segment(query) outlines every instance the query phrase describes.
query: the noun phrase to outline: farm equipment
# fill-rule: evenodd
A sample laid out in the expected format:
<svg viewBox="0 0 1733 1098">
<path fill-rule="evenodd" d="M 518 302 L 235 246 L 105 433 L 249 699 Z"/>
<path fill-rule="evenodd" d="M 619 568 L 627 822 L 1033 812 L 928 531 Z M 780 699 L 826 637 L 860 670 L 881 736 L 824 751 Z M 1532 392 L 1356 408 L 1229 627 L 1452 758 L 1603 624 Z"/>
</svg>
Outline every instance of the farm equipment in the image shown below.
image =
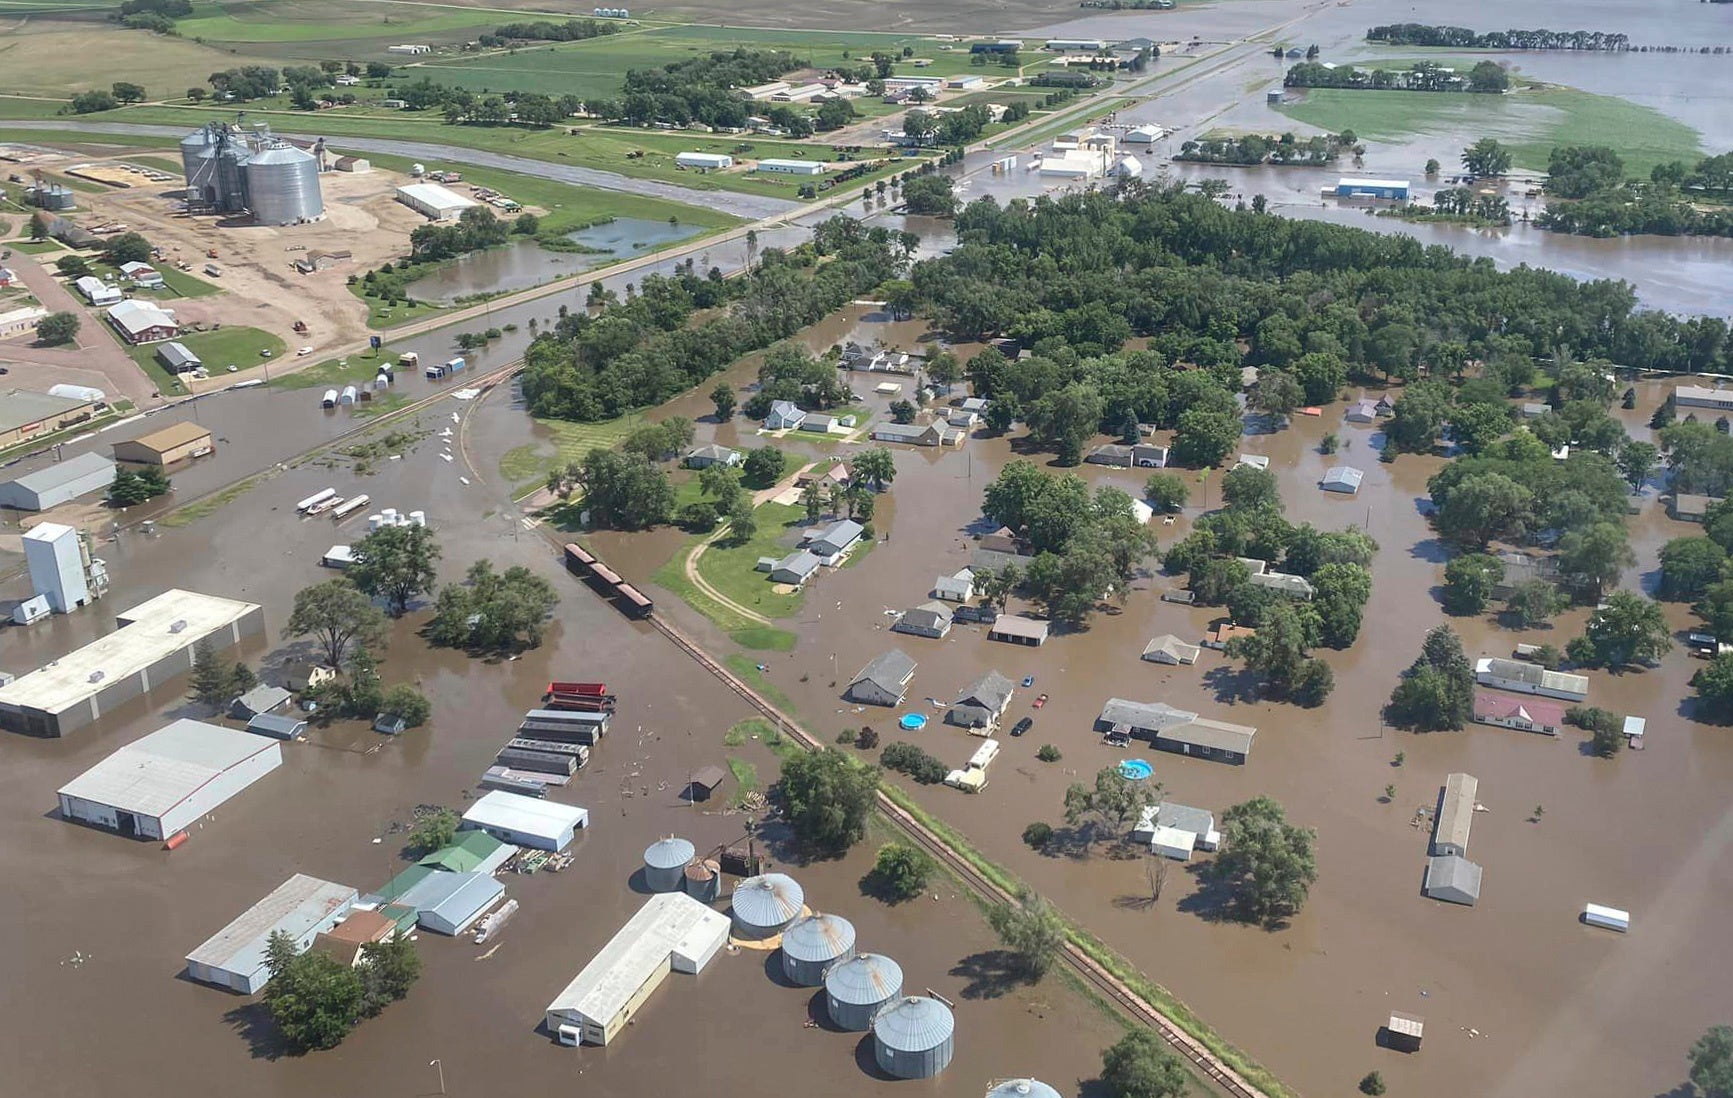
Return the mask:
<svg viewBox="0 0 1733 1098">
<path fill-rule="evenodd" d="M 292 328 L 293 332 L 304 334 L 310 330 L 305 321 L 298 320 L 293 323 Z"/>
</svg>

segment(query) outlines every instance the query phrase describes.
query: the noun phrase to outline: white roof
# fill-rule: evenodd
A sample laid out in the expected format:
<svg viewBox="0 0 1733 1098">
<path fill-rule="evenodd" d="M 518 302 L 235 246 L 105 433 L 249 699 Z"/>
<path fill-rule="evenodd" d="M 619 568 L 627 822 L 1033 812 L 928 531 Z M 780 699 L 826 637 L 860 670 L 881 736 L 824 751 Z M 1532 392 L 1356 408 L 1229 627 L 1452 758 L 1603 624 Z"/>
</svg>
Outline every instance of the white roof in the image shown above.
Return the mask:
<svg viewBox="0 0 1733 1098">
<path fill-rule="evenodd" d="M 481 797 L 463 815 L 464 822 L 483 827 L 493 827 L 523 834 L 557 838 L 570 829 L 581 826 L 588 820 L 586 809 L 496 789 Z"/>
<path fill-rule="evenodd" d="M 133 675 L 260 609 L 259 605 L 174 588 L 117 616 L 126 625 L 0 689 L 0 705 L 27 707 L 56 714 L 123 678 Z"/>
<path fill-rule="evenodd" d="M 707 943 L 727 935 L 729 918 L 682 893 L 664 893 L 651 897 L 548 1006 L 547 1013 L 569 1013 L 602 1023 L 619 1013 L 655 971 L 667 962 L 672 953 L 690 958 L 708 953 Z"/>
<path fill-rule="evenodd" d="M 1404 188 L 1409 186 L 1409 181 L 1405 179 L 1382 179 L 1358 177 L 1340 177 L 1338 186 L 1386 187 L 1393 188 Z"/>
<path fill-rule="evenodd" d="M 1198 837 L 1194 832 L 1175 827 L 1159 824 L 1152 829 L 1150 842 L 1152 847 L 1190 851 L 1194 849 Z"/>
<path fill-rule="evenodd" d="M 135 300 L 124 300 L 110 307 L 107 312 L 112 321 L 130 333 L 137 333 L 157 326 L 178 327 L 173 313 L 146 302 Z"/>
<path fill-rule="evenodd" d="M 357 894 L 354 888 L 297 873 L 188 955 L 187 961 L 230 972 L 253 973 L 263 965 L 267 940 L 272 932 L 281 930 L 298 939 L 309 930 L 354 901 Z"/>
<path fill-rule="evenodd" d="M 398 195 L 410 198 L 425 205 L 438 209 L 460 209 L 478 205 L 478 203 L 443 186 L 435 183 L 416 183 L 399 187 L 397 191 Z"/>
<path fill-rule="evenodd" d="M 276 742 L 256 735 L 182 718 L 119 749 L 61 788 L 58 793 L 150 817 L 161 817 L 228 770 L 257 755 L 280 750 Z"/>
</svg>

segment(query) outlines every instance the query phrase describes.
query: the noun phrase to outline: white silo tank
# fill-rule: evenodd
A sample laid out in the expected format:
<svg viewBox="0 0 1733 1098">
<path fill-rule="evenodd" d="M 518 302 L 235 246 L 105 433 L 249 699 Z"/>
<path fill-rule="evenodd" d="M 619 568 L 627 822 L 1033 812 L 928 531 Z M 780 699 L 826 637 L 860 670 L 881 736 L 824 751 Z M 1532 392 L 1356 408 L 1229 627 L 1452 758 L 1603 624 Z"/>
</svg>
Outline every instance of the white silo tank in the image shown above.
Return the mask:
<svg viewBox="0 0 1733 1098">
<path fill-rule="evenodd" d="M 368 526 L 370 532 L 380 529 L 384 524 L 384 517 L 380 514 L 372 514 L 368 516 Z"/>
<path fill-rule="evenodd" d="M 408 516 L 410 525 L 421 527 L 427 527 L 427 520 L 425 511 L 421 510 L 410 511 Z"/>
</svg>

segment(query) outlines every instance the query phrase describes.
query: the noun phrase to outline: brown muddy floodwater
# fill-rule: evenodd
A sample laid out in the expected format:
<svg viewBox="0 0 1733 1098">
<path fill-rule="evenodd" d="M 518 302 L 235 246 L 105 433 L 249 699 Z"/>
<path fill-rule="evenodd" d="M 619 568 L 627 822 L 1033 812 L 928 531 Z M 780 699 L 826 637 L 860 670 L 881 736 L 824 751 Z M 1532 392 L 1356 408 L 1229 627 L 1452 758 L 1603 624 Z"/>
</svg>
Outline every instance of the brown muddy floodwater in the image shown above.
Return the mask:
<svg viewBox="0 0 1733 1098">
<path fill-rule="evenodd" d="M 925 601 L 934 578 L 966 564 L 984 487 L 1013 454 L 1005 440 L 975 437 L 962 452 L 898 450 L 893 516 L 865 561 L 821 576 L 785 627 L 800 637 L 792 653 L 751 653 L 822 736 L 865 723 L 960 766 L 978 742 L 940 723 L 937 707 L 987 668 L 1037 683 L 1014 698 L 1007 720 L 1034 716 L 1030 734 L 1006 741 L 986 791 L 972 798 L 943 787 L 911 787 L 915 796 L 1125 954 L 1303 1094 L 1341 1094 L 1376 1067 L 1397 1093 L 1422 1096 L 1568 1094 L 1659 1095 L 1681 1084 L 1691 1041 L 1733 1013 L 1733 960 L 1721 939 L 1733 889 L 1732 736 L 1682 712 L 1693 664 L 1678 649 L 1652 671 L 1591 675 L 1591 703 L 1649 719 L 1649 748 L 1608 761 L 1591 757 L 1575 732 L 1556 739 L 1472 724 L 1466 731 L 1417 736 L 1381 726 L 1379 711 L 1430 626 L 1444 619 L 1436 597 L 1446 557 L 1418 503 L 1442 459 L 1405 456 L 1391 466 L 1376 460 L 1369 429 L 1342 424 L 1340 404 L 1274 433 L 1248 433 L 1242 450 L 1271 457 L 1291 519 L 1331 529 L 1362 525 L 1381 543 L 1364 629 L 1350 651 L 1322 653 L 1336 671 L 1336 693 L 1316 711 L 1257 700 L 1233 662 L 1208 649 L 1196 668 L 1159 668 L 1138 658 L 1149 637 L 1166 631 L 1198 639 L 1216 614 L 1157 601 L 1174 580 L 1157 575 L 1138 580 L 1124 606 L 1036 650 L 988 642 L 981 627 L 959 625 L 943 642 L 889 633 L 887 613 Z M 1061 823 L 1064 787 L 1127 755 L 1101 746 L 1090 725 L 1108 696 L 1166 702 L 1261 730 L 1250 763 L 1238 768 L 1135 748 L 1175 800 L 1219 811 L 1261 793 L 1280 799 L 1292 820 L 1318 830 L 1319 882 L 1293 924 L 1272 932 L 1218 919 L 1219 901 L 1191 869 L 1174 873 L 1153 910 L 1132 901 L 1148 887 L 1139 861 L 1033 854 L 1018 838 L 1027 822 Z M 1433 902 L 1419 895 L 1430 831 L 1412 822 L 1456 769 L 1481 780 L 1470 856 L 1485 868 L 1482 902 L 1472 909 Z M 904 708 L 863 710 L 839 698 L 855 670 L 893 644 L 920 661 Z M 1486 619 L 1452 619 L 1470 655 L 1507 655 L 1517 641 L 1563 643 L 1582 629 L 1584 611 L 1568 612 L 1552 628 L 1513 633 Z M 1668 519 L 1651 486 L 1631 524 L 1639 565 L 1624 582 L 1652 588 L 1660 544 L 1691 529 Z M 599 536 L 596 544 L 631 579 L 644 582 L 684 539 Z M 1376 1048 L 1376 1032 L 1393 1008 L 1427 1018 L 1425 1051 L 1409 1057 Z M 907 325 L 874 324 L 858 312 L 833 318 L 807 341 L 815 347 L 894 329 L 906 347 L 919 332 Z M 1592 930 L 1576 920 L 1588 901 L 1630 909 L 1635 925 L 1628 936 Z M 1316 481 L 1337 463 L 1364 469 L 1365 487 L 1352 499 L 1320 492 Z M 658 606 L 724 651 L 735 650 L 709 623 L 662 591 Z M 1639 385 L 1640 407 L 1625 416 L 1637 438 L 1666 386 Z M 1143 475 L 1084 465 L 1085 479 L 1138 491 Z M 1195 485 L 1189 517 L 1219 503 L 1219 473 Z M 895 717 L 912 709 L 935 717 L 921 733 L 896 731 Z M 1345 447 L 1331 458 L 1316 450 L 1324 431 L 1337 430 Z M 854 448 L 781 443 L 813 459 Z M 1186 518 L 1156 530 L 1165 547 L 1188 528 Z M 1063 750 L 1057 765 L 1034 760 L 1045 742 Z M 750 426 L 735 420 L 717 437 L 740 442 Z M 702 409 L 691 398 L 669 408 L 688 416 Z M 1683 631 L 1686 608 L 1668 606 L 1669 619 Z M 1037 713 L 1029 705 L 1039 691 L 1052 701 Z"/>
<path fill-rule="evenodd" d="M 759 952 L 720 956 L 701 977 L 670 977 L 619 1043 L 607 1049 L 563 1050 L 537 1031 L 545 1005 L 645 899 L 629 885 L 645 845 L 676 833 L 706 850 L 743 834 L 741 814 L 684 806 L 677 795 L 691 770 L 736 755 L 756 766 L 761 786 L 774 777 L 774 758 L 757 743 L 725 751 L 721 736 L 748 708 L 646 626 L 634 625 L 565 576 L 548 543 L 500 511 L 492 490 L 440 458 L 445 409 L 422 420 L 430 435 L 371 477 L 312 464 L 277 475 L 197 524 L 102 546 L 116 587 L 101 605 L 31 630 L 0 631 L 0 666 L 22 672 L 110 629 L 114 613 L 173 584 L 263 602 L 271 639 L 245 654 L 268 668 L 305 647 L 280 638 L 294 590 L 324 577 L 317 556 L 365 523 L 296 518 L 292 502 L 326 485 L 369 492 L 378 505 L 427 510 L 444 550 L 441 575 L 454 578 L 483 554 L 502 567 L 520 562 L 550 577 L 565 598 L 542 649 L 503 664 L 427 650 L 414 633 L 420 610 L 397 627 L 382 668 L 386 681 L 417 680 L 435 702 L 432 725 L 392 740 L 341 725 L 285 747 L 283 767 L 193 828 L 191 841 L 173 853 L 56 819 L 54 790 L 117 747 L 179 715 L 205 716 L 178 696 L 178 681 L 62 741 L 0 737 L 0 803 L 10 840 L 0 844 L 0 874 L 13 883 L 0 903 L 11 946 L 0 954 L 0 1027 L 5 1030 L 4 1094 L 123 1093 L 160 1098 L 200 1089 L 263 1095 L 425 1095 L 438 1092 L 430 1059 L 442 1059 L 450 1093 L 643 1095 L 691 1089 L 732 1095 L 779 1087 L 802 1093 L 980 1095 L 990 1079 L 1033 1073 L 1073 1095 L 1119 1032 L 1115 1023 L 1056 981 L 1029 989 L 1001 981 L 991 936 L 973 905 L 944 882 L 929 897 L 891 909 L 859 892 L 876 843 L 838 862 L 790 865 L 772 834 L 771 857 L 803 883 L 810 905 L 852 919 L 863 946 L 897 958 L 913 991 L 930 988 L 958 1003 L 957 1060 L 931 1084 L 893 1084 L 872 1070 L 857 1036 L 807 1027 L 813 993 L 774 983 Z M 420 934 L 425 974 L 408 999 L 358 1029 L 337 1051 L 282 1057 L 253 1002 L 185 980 L 183 955 L 295 871 L 372 889 L 401 869 L 399 828 L 419 803 L 463 806 L 479 775 L 552 676 L 606 679 L 622 698 L 614 730 L 573 785 L 556 797 L 592 810 L 567 873 L 504 878 L 522 907 L 493 946 Z"/>
</svg>

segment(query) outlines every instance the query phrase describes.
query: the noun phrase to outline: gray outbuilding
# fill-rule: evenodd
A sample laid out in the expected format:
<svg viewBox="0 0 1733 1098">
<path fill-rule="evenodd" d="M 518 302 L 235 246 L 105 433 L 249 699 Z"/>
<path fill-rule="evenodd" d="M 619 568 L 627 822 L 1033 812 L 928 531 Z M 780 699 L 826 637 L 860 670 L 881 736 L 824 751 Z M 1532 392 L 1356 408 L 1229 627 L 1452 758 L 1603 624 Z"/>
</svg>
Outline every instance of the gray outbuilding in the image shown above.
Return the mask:
<svg viewBox="0 0 1733 1098">
<path fill-rule="evenodd" d="M 1320 487 L 1326 491 L 1355 495 L 1361 487 L 1364 475 L 1363 471 L 1350 466 L 1338 466 L 1327 471 L 1320 482 Z"/>
<path fill-rule="evenodd" d="M 43 511 L 85 495 L 108 487 L 113 483 L 116 467 L 112 460 L 95 453 L 86 453 L 22 476 L 0 485 L 0 505 L 26 511 Z"/>
<path fill-rule="evenodd" d="M 695 848 L 691 842 L 677 837 L 665 837 L 651 844 L 644 853 L 644 875 L 646 887 L 657 893 L 680 891 L 685 877 L 686 868 L 695 858 Z"/>
<path fill-rule="evenodd" d="M 793 878 L 781 873 L 770 873 L 746 879 L 737 886 L 731 898 L 732 917 L 736 935 L 745 939 L 764 939 L 780 933 L 803 912 L 804 892 Z"/>
<path fill-rule="evenodd" d="M 936 999 L 919 996 L 909 996 L 887 1005 L 874 1017 L 873 1028 L 875 1059 L 880 1068 L 894 1077 L 904 1079 L 922 1079 L 935 1077 L 948 1066 L 954 1055 L 954 1017 L 950 1009 Z"/>
<path fill-rule="evenodd" d="M 848 700 L 868 704 L 894 706 L 901 703 L 916 667 L 916 662 L 899 649 L 890 649 L 876 657 L 855 676 L 845 695 Z"/>
<path fill-rule="evenodd" d="M 1423 888 L 1426 897 L 1437 900 L 1471 906 L 1479 900 L 1482 876 L 1482 867 L 1457 854 L 1429 858 Z"/>
<path fill-rule="evenodd" d="M 832 1022 L 846 1030 L 859 1032 L 871 1029 L 873 1017 L 882 1007 L 898 998 L 902 994 L 903 976 L 901 968 L 893 959 L 880 954 L 864 953 L 830 967 L 824 979 L 827 1009 Z"/>
<path fill-rule="evenodd" d="M 853 958 L 856 939 L 855 927 L 847 920 L 834 914 L 817 914 L 798 919 L 783 932 L 781 946 L 783 972 L 790 982 L 802 987 L 816 987 L 824 983 L 826 973 L 834 964 Z"/>
</svg>

